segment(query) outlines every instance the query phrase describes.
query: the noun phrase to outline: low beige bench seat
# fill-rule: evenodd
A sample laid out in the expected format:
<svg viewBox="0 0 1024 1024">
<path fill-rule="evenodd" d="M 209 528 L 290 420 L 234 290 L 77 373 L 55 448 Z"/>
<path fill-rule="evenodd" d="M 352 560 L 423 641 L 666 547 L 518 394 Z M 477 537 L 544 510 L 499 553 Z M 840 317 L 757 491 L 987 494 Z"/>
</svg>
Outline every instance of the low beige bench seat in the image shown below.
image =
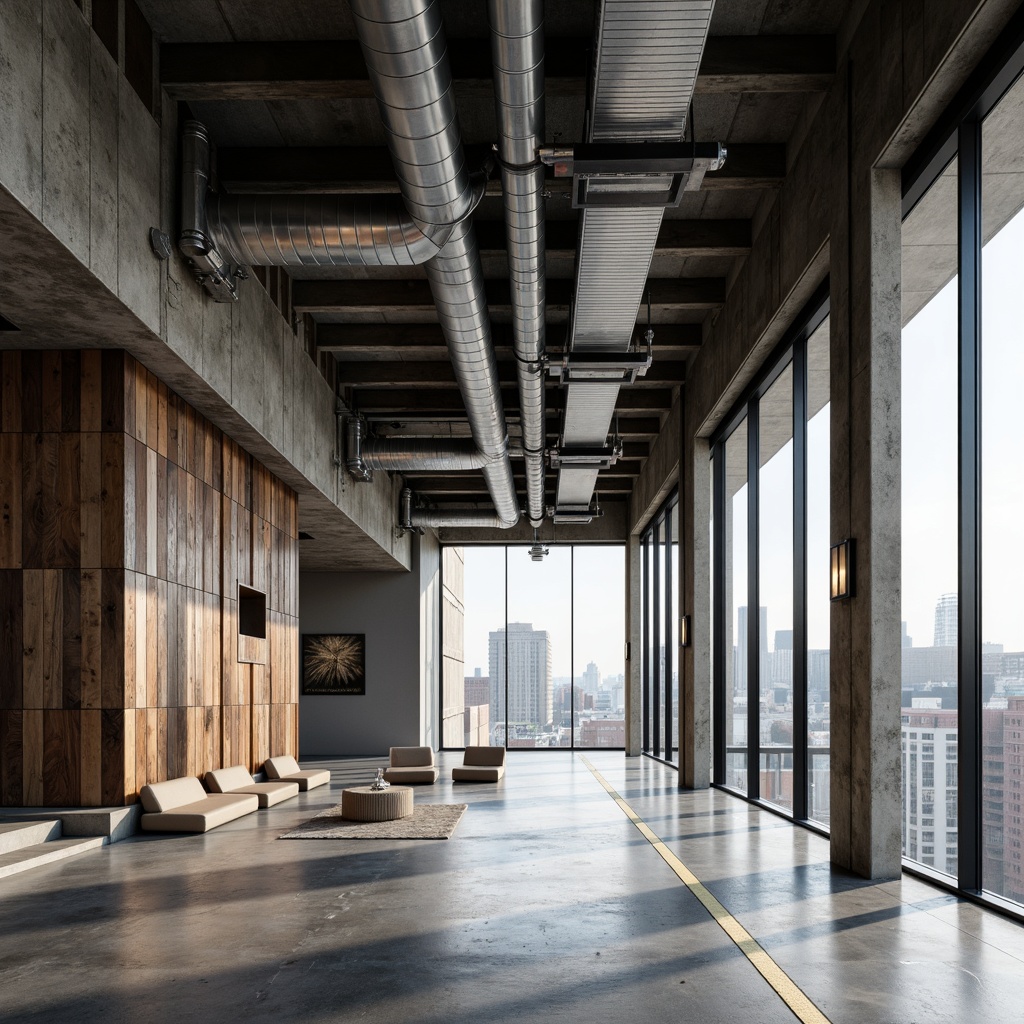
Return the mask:
<svg viewBox="0 0 1024 1024">
<path fill-rule="evenodd" d="M 439 774 L 438 768 L 434 765 L 433 750 L 428 746 L 420 747 L 391 747 L 389 753 L 389 766 L 384 772 L 384 778 L 387 782 L 400 784 L 421 783 L 431 784 L 437 781 Z"/>
<path fill-rule="evenodd" d="M 208 771 L 205 777 L 205 783 L 211 793 L 236 793 L 253 794 L 257 796 L 260 808 L 269 807 L 298 795 L 300 784 L 296 781 L 277 781 L 255 782 L 250 774 L 244 766 L 238 765 L 231 767 Z"/>
<path fill-rule="evenodd" d="M 317 770 L 302 770 L 296 760 L 289 756 L 275 756 L 267 759 L 264 764 L 264 769 L 269 779 L 298 783 L 300 790 L 306 791 L 330 783 L 330 771 L 325 769 Z"/>
<path fill-rule="evenodd" d="M 470 746 L 465 749 L 464 762 L 462 766 L 452 767 L 452 781 L 475 781 L 496 782 L 503 778 L 506 752 L 504 747 L 480 746 Z"/>
<path fill-rule="evenodd" d="M 141 817 L 141 828 L 146 831 L 204 832 L 257 810 L 259 805 L 258 797 L 253 794 L 208 794 L 196 777 L 185 777 L 142 786 L 140 796 L 144 812 Z"/>
</svg>

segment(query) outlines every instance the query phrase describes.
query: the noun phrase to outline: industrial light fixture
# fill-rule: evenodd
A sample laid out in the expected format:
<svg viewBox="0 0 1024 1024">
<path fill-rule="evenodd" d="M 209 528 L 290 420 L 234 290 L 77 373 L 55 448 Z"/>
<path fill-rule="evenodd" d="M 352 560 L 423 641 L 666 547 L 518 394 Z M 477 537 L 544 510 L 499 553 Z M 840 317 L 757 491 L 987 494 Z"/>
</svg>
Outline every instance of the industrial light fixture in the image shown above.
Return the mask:
<svg viewBox="0 0 1024 1024">
<path fill-rule="evenodd" d="M 854 595 L 854 557 L 855 543 L 853 539 L 846 539 L 831 547 L 831 601 L 847 599 Z"/>
<path fill-rule="evenodd" d="M 686 648 L 690 646 L 690 615 L 682 615 L 680 622 L 680 628 L 679 639 L 680 647 Z"/>
<path fill-rule="evenodd" d="M 532 561 L 537 562 L 543 561 L 544 557 L 548 555 L 549 549 L 539 542 L 538 533 L 534 528 L 534 544 L 529 550 L 529 555 Z"/>
</svg>

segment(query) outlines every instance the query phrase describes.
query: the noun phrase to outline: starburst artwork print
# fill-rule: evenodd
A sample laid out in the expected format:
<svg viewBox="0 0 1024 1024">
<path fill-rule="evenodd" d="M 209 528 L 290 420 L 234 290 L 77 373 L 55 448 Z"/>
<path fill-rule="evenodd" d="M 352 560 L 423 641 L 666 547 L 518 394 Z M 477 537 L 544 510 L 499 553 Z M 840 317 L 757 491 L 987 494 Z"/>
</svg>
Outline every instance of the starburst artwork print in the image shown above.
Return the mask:
<svg viewBox="0 0 1024 1024">
<path fill-rule="evenodd" d="M 365 695 L 365 634 L 305 634 L 303 638 L 303 695 Z"/>
</svg>

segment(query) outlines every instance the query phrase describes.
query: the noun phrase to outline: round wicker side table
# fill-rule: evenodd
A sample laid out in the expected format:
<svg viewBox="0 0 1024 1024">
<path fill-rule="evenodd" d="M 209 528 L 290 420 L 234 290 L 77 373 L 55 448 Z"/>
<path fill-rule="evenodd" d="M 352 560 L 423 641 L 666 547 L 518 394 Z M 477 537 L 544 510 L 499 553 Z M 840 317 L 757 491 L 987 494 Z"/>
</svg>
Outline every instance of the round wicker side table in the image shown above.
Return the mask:
<svg viewBox="0 0 1024 1024">
<path fill-rule="evenodd" d="M 391 785 L 388 789 L 376 790 L 369 786 L 350 788 L 342 791 L 342 816 L 347 819 L 367 822 L 390 821 L 408 816 L 413 813 L 413 791 L 412 787 Z"/>
</svg>

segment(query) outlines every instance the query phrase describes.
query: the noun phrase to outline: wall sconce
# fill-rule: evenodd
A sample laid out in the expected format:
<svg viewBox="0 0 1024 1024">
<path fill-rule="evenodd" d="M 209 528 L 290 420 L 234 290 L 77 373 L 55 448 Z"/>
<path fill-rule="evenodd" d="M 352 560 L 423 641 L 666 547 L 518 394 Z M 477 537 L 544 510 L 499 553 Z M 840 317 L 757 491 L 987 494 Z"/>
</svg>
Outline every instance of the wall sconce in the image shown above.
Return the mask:
<svg viewBox="0 0 1024 1024">
<path fill-rule="evenodd" d="M 686 648 L 690 646 L 690 615 L 683 615 L 680 621 L 680 631 L 679 638 L 680 647 Z"/>
<path fill-rule="evenodd" d="M 854 561 L 855 541 L 851 539 L 846 539 L 831 547 L 831 601 L 847 599 L 854 595 Z"/>
</svg>

